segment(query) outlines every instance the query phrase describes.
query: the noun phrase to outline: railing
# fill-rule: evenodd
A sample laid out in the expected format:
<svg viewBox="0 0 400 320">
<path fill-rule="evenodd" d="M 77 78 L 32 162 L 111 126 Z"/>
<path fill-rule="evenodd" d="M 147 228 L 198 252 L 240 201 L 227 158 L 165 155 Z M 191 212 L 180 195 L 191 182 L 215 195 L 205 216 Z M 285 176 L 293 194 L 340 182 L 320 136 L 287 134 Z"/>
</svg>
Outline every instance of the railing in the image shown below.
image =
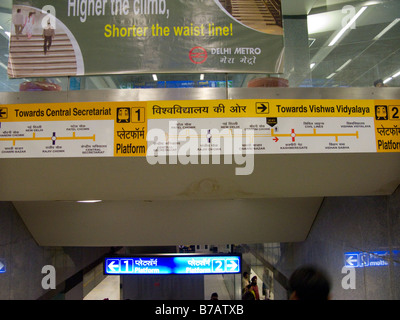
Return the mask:
<svg viewBox="0 0 400 320">
<path fill-rule="evenodd" d="M 255 245 L 247 245 L 243 244 L 245 245 L 241 245 L 242 250 L 242 259 L 245 260 L 246 255 L 250 261 L 246 261 L 249 266 L 256 271 L 258 269 L 264 271 L 259 273 L 259 280 L 261 280 L 263 284 L 266 284 L 266 286 L 269 290 L 273 290 L 274 286 L 273 283 L 276 282 L 286 291 L 286 297 L 289 298 L 289 291 L 288 278 L 276 268 L 273 264 L 266 260 L 264 254 L 264 247 L 261 243 L 262 250 Z M 264 272 L 266 270 L 269 272 Z"/>
<path fill-rule="evenodd" d="M 282 20 L 281 5 L 281 1 L 279 0 L 264 0 L 264 1 L 275 20 L 277 25 L 281 27 L 282 27 Z"/>
</svg>

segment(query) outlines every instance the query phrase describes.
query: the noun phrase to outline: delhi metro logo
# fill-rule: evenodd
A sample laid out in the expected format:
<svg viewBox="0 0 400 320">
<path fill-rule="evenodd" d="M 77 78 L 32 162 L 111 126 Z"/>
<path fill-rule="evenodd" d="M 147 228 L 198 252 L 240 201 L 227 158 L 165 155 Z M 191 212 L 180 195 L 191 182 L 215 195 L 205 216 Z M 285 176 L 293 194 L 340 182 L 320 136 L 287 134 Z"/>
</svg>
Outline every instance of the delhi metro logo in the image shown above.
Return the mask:
<svg viewBox="0 0 400 320">
<path fill-rule="evenodd" d="M 203 47 L 199 46 L 195 46 L 197 47 L 193 47 L 189 52 L 189 59 L 195 64 L 200 64 L 204 63 L 207 59 L 208 55 L 206 50 Z"/>
</svg>

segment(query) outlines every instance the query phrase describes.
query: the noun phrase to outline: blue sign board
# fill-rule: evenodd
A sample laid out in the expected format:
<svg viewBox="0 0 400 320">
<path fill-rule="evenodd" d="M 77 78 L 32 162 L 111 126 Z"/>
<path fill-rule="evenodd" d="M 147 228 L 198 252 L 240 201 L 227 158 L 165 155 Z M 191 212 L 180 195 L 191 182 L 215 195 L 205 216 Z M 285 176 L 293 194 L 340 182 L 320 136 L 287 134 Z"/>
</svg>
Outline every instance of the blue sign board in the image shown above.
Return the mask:
<svg viewBox="0 0 400 320">
<path fill-rule="evenodd" d="M 6 271 L 6 266 L 4 261 L 0 260 L 0 273 L 5 273 Z"/>
<path fill-rule="evenodd" d="M 345 253 L 344 257 L 345 261 L 345 267 L 352 267 L 357 268 L 362 267 L 385 266 L 389 265 L 390 251 L 376 251 L 374 252 L 351 252 Z"/>
<path fill-rule="evenodd" d="M 110 275 L 125 275 L 130 274 L 134 275 L 155 274 L 232 274 L 241 272 L 241 256 L 235 255 L 162 255 L 154 255 L 156 256 L 124 257 L 109 257 L 104 259 L 104 273 Z"/>
</svg>

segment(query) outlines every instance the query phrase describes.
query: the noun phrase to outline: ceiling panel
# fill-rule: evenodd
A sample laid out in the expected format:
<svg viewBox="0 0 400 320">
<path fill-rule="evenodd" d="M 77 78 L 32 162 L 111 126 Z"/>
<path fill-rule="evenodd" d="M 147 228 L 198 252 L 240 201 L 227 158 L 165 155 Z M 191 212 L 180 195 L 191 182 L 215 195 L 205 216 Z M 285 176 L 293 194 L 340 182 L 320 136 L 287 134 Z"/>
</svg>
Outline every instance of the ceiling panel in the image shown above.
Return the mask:
<svg viewBox="0 0 400 320">
<path fill-rule="evenodd" d="M 48 246 L 163 246 L 183 244 L 229 244 L 277 242 L 295 242 L 305 240 L 322 202 L 322 198 L 288 198 L 283 199 L 221 200 L 163 201 L 108 201 L 92 204 L 85 204 L 73 202 L 15 202 L 14 205 L 33 236 L 39 245 Z"/>
<path fill-rule="evenodd" d="M 400 64 L 392 62 L 391 57 L 396 55 L 400 48 L 400 23 L 397 24 L 378 40 L 373 39 L 393 21 L 400 17 L 400 1 L 387 0 L 385 1 L 355 1 L 337 2 L 336 6 L 332 0 L 323 7 L 321 0 L 311 11 L 308 19 L 310 35 L 308 36 L 314 40 L 310 48 L 310 62 L 317 62 L 312 71 L 313 85 L 318 86 L 338 86 L 369 87 L 373 86 L 373 82 L 379 78 L 385 79 L 400 70 Z M 366 5 L 367 9 L 356 21 L 354 26 L 347 31 L 334 46 L 330 47 L 328 45 L 332 39 L 339 31 L 361 7 Z M 388 86 L 400 87 L 400 77 L 389 82 Z M 349 59 L 353 61 L 341 71 L 336 71 Z M 327 79 L 332 73 L 336 73 L 333 77 Z"/>
</svg>

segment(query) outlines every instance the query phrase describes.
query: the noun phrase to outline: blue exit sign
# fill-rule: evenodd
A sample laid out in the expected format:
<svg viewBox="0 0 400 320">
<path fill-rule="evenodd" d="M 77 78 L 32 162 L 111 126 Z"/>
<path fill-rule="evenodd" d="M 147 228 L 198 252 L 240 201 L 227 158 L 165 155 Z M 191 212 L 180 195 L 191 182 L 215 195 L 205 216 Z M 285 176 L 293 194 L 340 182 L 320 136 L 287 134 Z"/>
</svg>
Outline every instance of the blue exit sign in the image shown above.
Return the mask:
<svg viewBox="0 0 400 320">
<path fill-rule="evenodd" d="M 136 275 L 155 274 L 233 274 L 241 272 L 241 256 L 235 255 L 154 255 L 150 256 L 141 256 L 107 257 L 104 261 L 104 274 L 111 275 L 125 275 L 132 274 Z"/>
</svg>

